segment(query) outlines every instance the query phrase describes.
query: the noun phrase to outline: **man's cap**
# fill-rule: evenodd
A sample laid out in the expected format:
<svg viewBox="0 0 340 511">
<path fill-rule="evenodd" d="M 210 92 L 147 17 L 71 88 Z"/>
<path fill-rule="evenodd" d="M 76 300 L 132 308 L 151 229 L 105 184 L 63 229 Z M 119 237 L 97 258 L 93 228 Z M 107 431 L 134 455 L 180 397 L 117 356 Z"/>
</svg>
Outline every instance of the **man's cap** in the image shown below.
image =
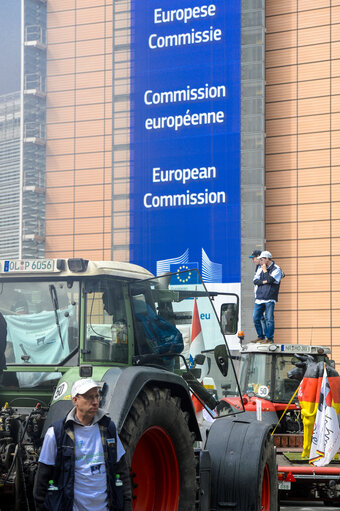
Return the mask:
<svg viewBox="0 0 340 511">
<path fill-rule="evenodd" d="M 77 381 L 73 383 L 71 395 L 73 399 L 77 394 L 84 394 L 88 391 L 93 388 L 98 388 L 101 386 L 100 385 L 90 378 L 85 378 Z"/>
<path fill-rule="evenodd" d="M 259 257 L 260 258 L 265 258 L 272 259 L 272 254 L 268 251 L 262 251 Z"/>
<path fill-rule="evenodd" d="M 253 250 L 252 254 L 248 257 L 250 258 L 259 257 L 261 253 L 261 250 Z"/>
</svg>

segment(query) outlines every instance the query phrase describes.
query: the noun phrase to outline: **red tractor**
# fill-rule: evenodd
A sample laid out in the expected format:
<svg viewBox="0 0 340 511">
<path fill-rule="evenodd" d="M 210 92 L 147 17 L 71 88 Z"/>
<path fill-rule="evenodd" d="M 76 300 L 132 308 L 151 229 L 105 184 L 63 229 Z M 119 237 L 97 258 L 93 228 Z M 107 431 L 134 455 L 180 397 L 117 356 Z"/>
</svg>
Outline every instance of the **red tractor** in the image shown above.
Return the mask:
<svg viewBox="0 0 340 511">
<path fill-rule="evenodd" d="M 324 467 L 311 466 L 306 459 L 301 458 L 303 443 L 303 426 L 297 392 L 302 376 L 299 366 L 304 355 L 316 362 L 325 362 L 332 366 L 334 362 L 329 359 L 330 348 L 323 346 L 315 346 L 284 344 L 265 344 L 251 343 L 242 347 L 239 355 L 233 357 L 238 364 L 239 381 L 246 417 L 260 420 L 265 423 L 271 425 L 277 453 L 279 488 L 279 499 L 284 500 L 317 500 L 326 502 L 333 505 L 340 503 L 340 462 L 334 460 L 331 465 Z M 237 400 L 230 393 L 226 398 L 229 403 L 239 407 Z"/>
</svg>

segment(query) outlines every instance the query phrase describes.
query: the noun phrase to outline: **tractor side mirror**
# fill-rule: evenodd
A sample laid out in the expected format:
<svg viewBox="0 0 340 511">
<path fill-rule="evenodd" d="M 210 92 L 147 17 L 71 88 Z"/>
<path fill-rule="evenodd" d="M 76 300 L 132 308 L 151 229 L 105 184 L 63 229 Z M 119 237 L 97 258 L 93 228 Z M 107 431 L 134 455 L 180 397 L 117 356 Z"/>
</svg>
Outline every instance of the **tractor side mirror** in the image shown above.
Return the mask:
<svg viewBox="0 0 340 511">
<path fill-rule="evenodd" d="M 238 319 L 238 303 L 225 303 L 221 305 L 221 323 L 222 333 L 226 335 L 232 335 L 237 333 Z"/>
<path fill-rule="evenodd" d="M 199 365 L 203 365 L 206 359 L 206 356 L 202 354 L 197 354 L 196 356 L 195 354 L 194 360 L 195 364 Z"/>
<path fill-rule="evenodd" d="M 223 344 L 224 345 L 219 345 L 215 347 L 214 352 L 215 360 L 218 367 L 223 376 L 226 377 L 228 373 L 229 365 L 229 360 L 226 348 L 227 347 Z"/>
</svg>

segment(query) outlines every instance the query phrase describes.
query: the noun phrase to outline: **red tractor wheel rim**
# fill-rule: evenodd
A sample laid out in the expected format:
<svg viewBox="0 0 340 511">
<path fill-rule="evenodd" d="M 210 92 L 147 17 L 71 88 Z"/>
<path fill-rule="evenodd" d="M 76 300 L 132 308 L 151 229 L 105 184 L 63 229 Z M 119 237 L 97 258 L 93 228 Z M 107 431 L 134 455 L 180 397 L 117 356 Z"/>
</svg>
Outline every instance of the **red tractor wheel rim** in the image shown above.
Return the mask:
<svg viewBox="0 0 340 511">
<path fill-rule="evenodd" d="M 268 465 L 266 463 L 263 475 L 262 487 L 261 508 L 262 511 L 270 511 L 270 477 Z"/>
<path fill-rule="evenodd" d="M 164 429 L 155 426 L 150 428 L 145 431 L 139 440 L 134 453 L 132 461 L 132 466 L 134 490 L 134 496 L 133 507 L 134 511 L 172 511 L 178 508 L 180 488 L 180 483 L 179 470 L 177 458 L 173 443 L 169 435 Z"/>
</svg>

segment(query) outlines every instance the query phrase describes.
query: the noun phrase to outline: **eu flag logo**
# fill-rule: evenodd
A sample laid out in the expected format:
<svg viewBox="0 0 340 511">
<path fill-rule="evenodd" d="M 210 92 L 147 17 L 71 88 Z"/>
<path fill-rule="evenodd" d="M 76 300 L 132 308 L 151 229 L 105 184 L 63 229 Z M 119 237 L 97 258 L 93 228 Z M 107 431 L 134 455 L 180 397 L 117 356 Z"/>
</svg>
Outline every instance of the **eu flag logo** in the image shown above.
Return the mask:
<svg viewBox="0 0 340 511">
<path fill-rule="evenodd" d="M 189 263 L 173 264 L 170 265 L 170 273 L 177 273 L 171 277 L 170 285 L 182 285 L 197 284 L 201 283 L 201 278 L 200 280 L 199 273 L 195 270 L 198 270 L 198 262 L 187 262 Z"/>
</svg>

